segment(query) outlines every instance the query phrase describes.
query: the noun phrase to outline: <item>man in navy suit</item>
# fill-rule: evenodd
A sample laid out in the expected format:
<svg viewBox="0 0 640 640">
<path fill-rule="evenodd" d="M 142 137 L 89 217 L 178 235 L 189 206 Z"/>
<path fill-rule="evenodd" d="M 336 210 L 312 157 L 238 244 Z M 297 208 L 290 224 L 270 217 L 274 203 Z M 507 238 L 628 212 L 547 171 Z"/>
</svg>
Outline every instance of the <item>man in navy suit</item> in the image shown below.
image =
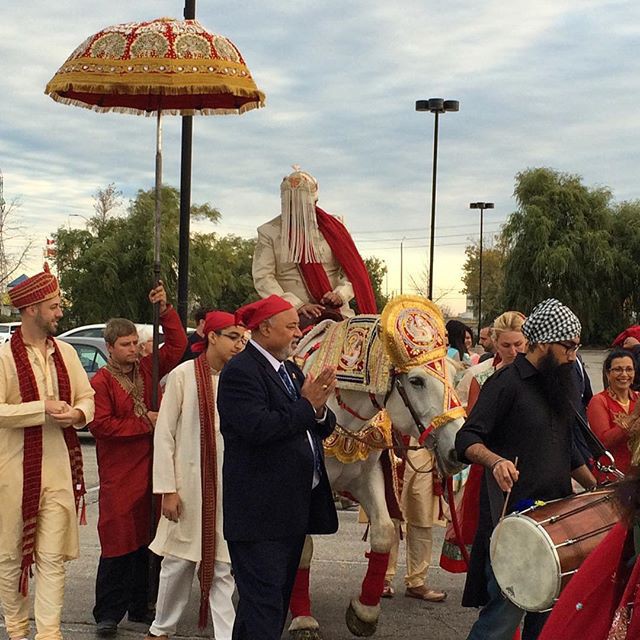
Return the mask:
<svg viewBox="0 0 640 640">
<path fill-rule="evenodd" d="M 236 313 L 236 321 L 252 331 L 252 338 L 244 351 L 229 362 L 221 374 L 218 392 L 218 407 L 225 446 L 223 472 L 223 525 L 239 595 L 239 602 L 232 640 L 279 640 L 285 624 L 290 597 L 306 534 L 327 534 L 337 531 L 338 521 L 324 464 L 322 441 L 334 430 L 336 419 L 325 403 L 335 387 L 335 368 L 326 366 L 316 378 L 305 376 L 296 365 L 286 360 L 301 336 L 297 311 L 290 303 L 275 295 L 241 308 Z"/>
</svg>

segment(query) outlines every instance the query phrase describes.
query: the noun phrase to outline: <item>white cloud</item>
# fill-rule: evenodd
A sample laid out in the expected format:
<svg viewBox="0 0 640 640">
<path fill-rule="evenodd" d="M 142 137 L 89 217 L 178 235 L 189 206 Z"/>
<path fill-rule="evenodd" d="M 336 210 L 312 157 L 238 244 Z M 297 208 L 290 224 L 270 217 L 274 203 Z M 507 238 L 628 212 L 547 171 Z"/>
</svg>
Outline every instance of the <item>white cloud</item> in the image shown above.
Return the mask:
<svg viewBox="0 0 640 640">
<path fill-rule="evenodd" d="M 639 70 L 640 7 L 626 0 L 453 1 L 444 4 L 429 0 L 325 2 L 268 0 L 258 3 L 239 0 L 220 11 L 209 3 L 197 3 L 198 18 L 205 26 L 231 38 L 241 50 L 260 88 L 267 93 L 267 108 L 238 117 L 194 119 L 193 202 L 210 201 L 224 213 L 217 230 L 251 237 L 257 225 L 278 213 L 280 181 L 293 162 L 301 164 L 320 179 L 321 206 L 344 216 L 364 252 L 387 258 L 394 290 L 399 284 L 399 241 L 404 235 L 419 236 L 405 256 L 414 271 L 426 264 L 430 193 L 433 115 L 414 112 L 415 99 L 437 96 L 460 99 L 461 111 L 441 117 L 437 210 L 436 290 L 457 285 L 466 237 L 477 237 L 477 217 L 468 210 L 469 200 L 494 200 L 493 229 L 513 210 L 513 175 L 529 166 L 544 165 L 583 175 L 588 183 L 610 185 L 618 198 L 637 198 Z M 113 181 L 130 197 L 153 184 L 154 119 L 91 112 L 56 104 L 43 94 L 45 84 L 75 47 L 87 36 L 110 24 L 159 17 L 158 12 L 181 17 L 183 2 L 121 1 L 102 3 L 59 2 L 7 3 L 0 26 L 0 52 L 5 70 L 0 115 L 0 165 L 5 177 L 5 196 L 21 195 L 23 217 L 39 239 L 67 222 L 69 213 L 92 215 L 92 192 Z M 167 184 L 179 185 L 180 119 L 164 118 L 164 175 Z M 377 238 L 367 230 L 381 230 L 379 243 L 364 241 Z M 451 295 L 456 308 L 462 307 L 461 295 Z"/>
</svg>

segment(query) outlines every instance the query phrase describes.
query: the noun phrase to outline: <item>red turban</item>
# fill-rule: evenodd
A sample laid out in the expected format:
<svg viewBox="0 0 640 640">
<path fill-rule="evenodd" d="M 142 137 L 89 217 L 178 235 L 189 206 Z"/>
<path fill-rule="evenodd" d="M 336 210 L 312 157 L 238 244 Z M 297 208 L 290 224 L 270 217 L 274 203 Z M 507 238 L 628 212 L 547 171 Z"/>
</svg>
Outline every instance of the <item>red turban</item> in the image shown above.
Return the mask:
<svg viewBox="0 0 640 640">
<path fill-rule="evenodd" d="M 636 339 L 640 341 L 640 325 L 632 325 L 619 334 L 613 341 L 612 346 L 622 346 L 627 337 L 631 337 Z"/>
<path fill-rule="evenodd" d="M 279 313 L 294 308 L 291 304 L 279 296 L 272 295 L 264 299 L 246 305 L 237 310 L 235 316 L 236 324 L 240 324 L 251 330 L 257 329 L 261 322 Z"/>
<path fill-rule="evenodd" d="M 55 276 L 51 274 L 47 262 L 44 265 L 44 271 L 35 275 L 14 287 L 8 292 L 12 305 L 18 309 L 37 304 L 50 299 L 60 294 L 58 282 Z"/>
<path fill-rule="evenodd" d="M 199 353 L 205 350 L 208 344 L 208 337 L 209 333 L 222 330 L 227 327 L 232 326 L 237 324 L 234 315 L 230 313 L 221 311 L 211 311 L 206 314 L 205 319 L 205 323 L 203 331 L 205 338 L 204 340 L 193 345 L 191 349 L 193 353 Z"/>
</svg>

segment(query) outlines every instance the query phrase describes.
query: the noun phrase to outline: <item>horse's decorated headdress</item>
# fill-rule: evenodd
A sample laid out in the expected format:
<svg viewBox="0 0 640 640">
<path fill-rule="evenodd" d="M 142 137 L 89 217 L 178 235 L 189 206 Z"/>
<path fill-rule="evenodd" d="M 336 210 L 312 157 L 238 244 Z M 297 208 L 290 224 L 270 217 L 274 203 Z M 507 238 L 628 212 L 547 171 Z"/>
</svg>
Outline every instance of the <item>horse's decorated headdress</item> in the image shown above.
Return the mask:
<svg viewBox="0 0 640 640">
<path fill-rule="evenodd" d="M 386 304 L 381 317 L 381 336 L 385 350 L 393 366 L 396 373 L 405 373 L 416 367 L 421 367 L 429 374 L 444 384 L 443 410 L 421 434 L 419 441 L 421 445 L 432 431 L 452 420 L 464 416 L 465 412 L 458 399 L 451 382 L 446 360 L 446 344 L 444 319 L 438 307 L 430 300 L 416 296 L 398 296 Z"/>
<path fill-rule="evenodd" d="M 396 370 L 400 372 L 406 372 L 411 368 L 443 360 L 446 354 L 445 327 L 444 320 L 440 311 L 434 303 L 427 299 L 416 296 L 399 296 L 388 302 L 383 311 L 381 318 L 381 331 L 384 348 Z"/>
</svg>

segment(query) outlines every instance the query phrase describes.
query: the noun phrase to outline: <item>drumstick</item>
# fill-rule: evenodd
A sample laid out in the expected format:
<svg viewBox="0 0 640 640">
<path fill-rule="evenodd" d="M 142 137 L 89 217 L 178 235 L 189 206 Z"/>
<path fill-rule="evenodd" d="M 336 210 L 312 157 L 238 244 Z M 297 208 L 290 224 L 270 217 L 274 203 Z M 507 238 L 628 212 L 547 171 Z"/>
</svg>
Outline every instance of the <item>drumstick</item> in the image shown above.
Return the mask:
<svg viewBox="0 0 640 640">
<path fill-rule="evenodd" d="M 511 494 L 512 488 L 511 486 L 506 493 L 505 499 L 499 521 L 500 522 L 504 519 L 509 499 Z M 514 465 L 517 470 L 518 462 L 518 456 L 515 457 Z"/>
<path fill-rule="evenodd" d="M 503 506 L 501 515 L 499 521 L 496 525 L 494 530 L 495 534 L 495 538 L 493 542 L 494 549 L 497 545 L 501 529 L 497 528 L 499 524 L 503 521 L 505 516 L 506 510 L 509 500 L 511 494 L 512 488 L 510 488 L 506 493 L 505 500 Z M 518 460 L 518 456 L 515 457 L 514 465 L 517 470 Z"/>
</svg>

